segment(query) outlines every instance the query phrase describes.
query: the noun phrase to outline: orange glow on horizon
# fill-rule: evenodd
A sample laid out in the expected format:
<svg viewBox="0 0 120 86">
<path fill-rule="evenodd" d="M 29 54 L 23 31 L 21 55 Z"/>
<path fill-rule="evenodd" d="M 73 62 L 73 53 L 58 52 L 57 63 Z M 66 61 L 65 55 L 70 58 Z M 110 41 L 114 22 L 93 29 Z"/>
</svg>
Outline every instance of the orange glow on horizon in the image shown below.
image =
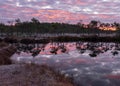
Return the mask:
<svg viewBox="0 0 120 86">
<path fill-rule="evenodd" d="M 108 30 L 115 31 L 118 29 L 115 27 L 107 27 L 103 26 L 105 27 L 99 27 L 99 29 L 103 30 L 107 30 L 106 31 Z"/>
</svg>

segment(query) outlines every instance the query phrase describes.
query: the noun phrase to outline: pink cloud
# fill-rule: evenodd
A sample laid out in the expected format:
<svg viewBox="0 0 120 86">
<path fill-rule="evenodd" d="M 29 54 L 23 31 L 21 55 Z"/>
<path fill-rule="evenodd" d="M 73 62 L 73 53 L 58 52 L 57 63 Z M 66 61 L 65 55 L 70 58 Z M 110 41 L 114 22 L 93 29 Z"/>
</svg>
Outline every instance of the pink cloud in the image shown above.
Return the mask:
<svg viewBox="0 0 120 86">
<path fill-rule="evenodd" d="M 40 1 L 36 0 L 36 2 L 28 2 L 25 0 L 11 1 L 10 3 L 6 2 L 8 0 L 3 0 L 5 1 L 0 1 L 0 15 L 2 18 L 9 19 L 14 19 L 19 18 L 23 20 L 29 20 L 33 17 L 34 17 L 38 18 L 42 23 L 42 21 L 51 22 L 70 22 L 75 23 L 79 21 L 80 20 L 84 20 L 82 21 L 89 22 L 91 20 L 96 20 L 96 19 L 101 21 L 111 21 L 109 22 L 116 21 L 120 21 L 119 18 L 120 18 L 119 13 L 120 15 L 120 9 L 118 9 L 120 4 L 120 2 L 119 1 L 115 2 L 106 1 L 100 0 L 56 0 L 58 1 L 57 5 L 55 0 L 42 0 Z M 49 10 L 49 7 L 43 9 L 42 6 L 49 6 L 51 7 Z M 19 1 L 20 6 L 16 6 L 15 3 Z"/>
<path fill-rule="evenodd" d="M 87 16 L 83 14 L 77 14 L 62 10 L 39 10 L 37 14 L 32 14 L 34 15 L 38 15 L 35 17 L 38 17 L 43 20 L 46 20 L 51 22 L 54 21 L 59 20 L 59 22 L 64 22 L 71 21 L 71 22 L 76 20 L 77 21 L 83 19 L 88 19 L 88 16 Z"/>
</svg>

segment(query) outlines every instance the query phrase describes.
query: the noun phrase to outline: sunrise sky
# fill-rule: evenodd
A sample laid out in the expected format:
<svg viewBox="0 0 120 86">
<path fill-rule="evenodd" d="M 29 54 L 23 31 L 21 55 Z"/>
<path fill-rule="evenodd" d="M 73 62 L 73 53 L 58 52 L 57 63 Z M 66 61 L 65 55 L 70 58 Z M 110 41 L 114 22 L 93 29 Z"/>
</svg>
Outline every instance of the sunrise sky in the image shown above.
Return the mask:
<svg viewBox="0 0 120 86">
<path fill-rule="evenodd" d="M 112 22 L 117 21 L 115 22 L 120 22 L 120 0 L 0 0 L 0 22 L 4 22 L 4 23 L 10 20 L 14 20 L 18 18 L 19 18 L 23 21 L 29 20 L 34 17 L 38 19 L 39 19 L 40 22 L 56 22 L 73 23 L 77 23 L 78 21 L 83 20 L 83 22 L 88 22 L 92 20 L 99 20 L 103 22 Z"/>
</svg>

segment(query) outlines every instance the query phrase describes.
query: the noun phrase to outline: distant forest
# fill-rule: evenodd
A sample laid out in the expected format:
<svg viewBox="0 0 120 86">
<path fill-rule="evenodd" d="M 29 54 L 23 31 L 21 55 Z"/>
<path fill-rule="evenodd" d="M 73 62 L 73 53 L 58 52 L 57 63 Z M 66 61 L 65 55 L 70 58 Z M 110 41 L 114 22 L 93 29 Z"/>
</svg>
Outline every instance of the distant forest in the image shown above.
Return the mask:
<svg viewBox="0 0 120 86">
<path fill-rule="evenodd" d="M 59 34 L 66 33 L 75 33 L 79 34 L 83 33 L 92 34 L 98 34 L 103 33 L 108 34 L 115 33 L 119 35 L 120 31 L 120 24 L 115 22 L 113 23 L 102 23 L 98 21 L 94 20 L 93 19 L 90 23 L 86 25 L 81 22 L 79 22 L 76 24 L 59 23 L 55 22 L 57 23 L 45 23 L 41 22 L 37 19 L 36 18 L 32 18 L 30 21 L 26 21 L 22 22 L 21 21 L 20 19 L 16 19 L 13 23 L 13 21 L 8 21 L 9 25 L 8 25 L 1 23 L 0 24 L 0 33 L 3 34 L 11 35 L 16 34 L 16 35 L 25 33 L 26 34 L 35 34 L 33 33 L 37 34 L 42 33 L 42 34 L 47 33 L 53 34 L 56 33 L 61 33 Z M 116 29 L 115 31 L 107 30 L 102 30 L 98 28 L 101 27 L 115 27 Z"/>
</svg>

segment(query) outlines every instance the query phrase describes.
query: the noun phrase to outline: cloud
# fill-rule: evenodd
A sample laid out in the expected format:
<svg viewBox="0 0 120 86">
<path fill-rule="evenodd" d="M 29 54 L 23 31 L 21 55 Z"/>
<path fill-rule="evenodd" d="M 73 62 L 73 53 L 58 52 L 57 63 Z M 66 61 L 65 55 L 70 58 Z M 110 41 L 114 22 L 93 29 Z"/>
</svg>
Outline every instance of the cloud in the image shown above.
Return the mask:
<svg viewBox="0 0 120 86">
<path fill-rule="evenodd" d="M 80 20 L 86 21 L 95 20 L 100 20 L 104 22 L 111 22 L 118 21 L 119 23 L 120 13 L 120 0 L 0 0 L 0 19 L 2 22 L 5 17 L 5 20 L 11 20 L 17 18 L 19 18 L 23 20 L 29 20 L 33 17 L 39 18 L 38 19 L 42 22 L 68 22 L 75 23 L 79 21 Z"/>
</svg>

